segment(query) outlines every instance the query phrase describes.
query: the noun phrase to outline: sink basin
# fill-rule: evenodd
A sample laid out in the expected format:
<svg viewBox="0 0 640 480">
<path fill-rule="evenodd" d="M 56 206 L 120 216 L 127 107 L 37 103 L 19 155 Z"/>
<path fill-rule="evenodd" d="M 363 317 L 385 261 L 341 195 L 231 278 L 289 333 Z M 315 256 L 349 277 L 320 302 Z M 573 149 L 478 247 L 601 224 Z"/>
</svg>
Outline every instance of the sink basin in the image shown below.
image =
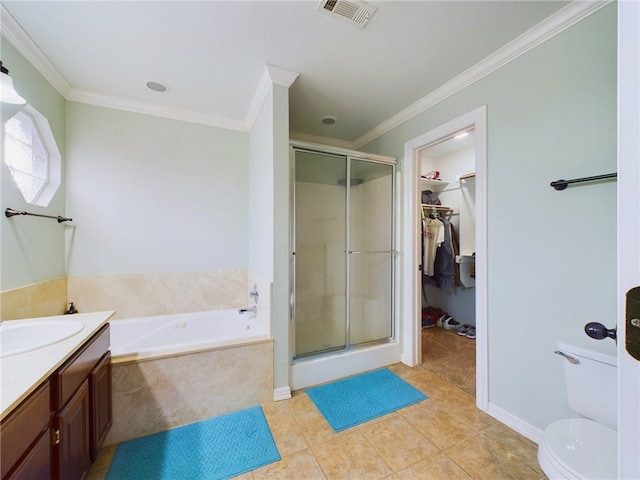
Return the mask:
<svg viewBox="0 0 640 480">
<path fill-rule="evenodd" d="M 6 357 L 23 353 L 51 345 L 66 339 L 76 334 L 82 330 L 84 326 L 81 322 L 74 320 L 52 320 L 48 321 L 44 320 L 30 321 L 20 321 L 4 322 L 0 328 L 0 357 Z"/>
</svg>

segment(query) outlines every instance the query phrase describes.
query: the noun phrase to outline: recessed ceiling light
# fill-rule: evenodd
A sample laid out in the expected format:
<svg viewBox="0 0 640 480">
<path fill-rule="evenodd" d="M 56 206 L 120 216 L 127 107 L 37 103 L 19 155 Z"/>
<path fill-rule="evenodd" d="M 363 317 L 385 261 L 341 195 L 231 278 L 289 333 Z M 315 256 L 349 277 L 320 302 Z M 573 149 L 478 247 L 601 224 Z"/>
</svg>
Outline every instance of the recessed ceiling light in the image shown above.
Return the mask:
<svg viewBox="0 0 640 480">
<path fill-rule="evenodd" d="M 157 82 L 150 81 L 146 83 L 146 86 L 150 89 L 159 92 L 164 92 L 168 89 L 167 88 L 166 86 L 162 84 Z"/>
<path fill-rule="evenodd" d="M 336 123 L 337 119 L 335 116 L 330 115 L 326 115 L 321 118 L 322 123 L 326 125 L 333 125 Z"/>
</svg>

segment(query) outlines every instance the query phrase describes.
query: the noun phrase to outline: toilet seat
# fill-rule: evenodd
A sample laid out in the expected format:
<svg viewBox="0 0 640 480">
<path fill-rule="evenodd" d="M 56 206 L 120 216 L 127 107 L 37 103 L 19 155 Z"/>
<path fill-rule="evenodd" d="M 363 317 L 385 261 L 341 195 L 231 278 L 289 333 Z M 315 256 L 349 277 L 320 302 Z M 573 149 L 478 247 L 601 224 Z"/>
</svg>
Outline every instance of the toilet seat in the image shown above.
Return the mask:
<svg viewBox="0 0 640 480">
<path fill-rule="evenodd" d="M 549 479 L 562 478 L 587 479 L 617 479 L 617 432 L 611 429 L 586 418 L 575 418 L 555 421 L 546 427 L 538 452 L 538 459 L 541 467 Z"/>
</svg>

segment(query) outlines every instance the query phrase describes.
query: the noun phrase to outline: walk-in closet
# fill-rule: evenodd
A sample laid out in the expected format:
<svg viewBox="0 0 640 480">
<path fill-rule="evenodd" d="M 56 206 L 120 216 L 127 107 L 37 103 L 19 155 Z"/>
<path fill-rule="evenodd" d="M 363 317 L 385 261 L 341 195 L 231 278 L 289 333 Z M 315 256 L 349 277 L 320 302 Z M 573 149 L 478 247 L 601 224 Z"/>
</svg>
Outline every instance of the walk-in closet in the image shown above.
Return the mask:
<svg viewBox="0 0 640 480">
<path fill-rule="evenodd" d="M 422 227 L 421 235 L 422 255 L 422 359 L 424 367 L 442 376 L 475 396 L 475 314 L 476 310 L 475 285 L 475 230 L 476 220 L 475 197 L 475 144 L 473 128 L 448 136 L 426 147 L 421 153 L 421 176 L 420 180 Z"/>
</svg>

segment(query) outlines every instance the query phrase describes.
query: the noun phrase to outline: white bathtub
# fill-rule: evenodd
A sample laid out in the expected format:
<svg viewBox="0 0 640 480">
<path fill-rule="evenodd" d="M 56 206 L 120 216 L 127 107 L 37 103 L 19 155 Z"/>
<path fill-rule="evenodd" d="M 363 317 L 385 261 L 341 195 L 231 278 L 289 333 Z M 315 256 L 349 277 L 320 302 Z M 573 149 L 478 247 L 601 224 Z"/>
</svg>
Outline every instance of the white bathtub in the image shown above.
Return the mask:
<svg viewBox="0 0 640 480">
<path fill-rule="evenodd" d="M 112 427 L 105 441 L 106 446 L 268 402 L 273 398 L 273 341 L 253 314 L 239 314 L 237 310 L 222 310 L 109 321 L 111 329 L 113 421 Z"/>
<path fill-rule="evenodd" d="M 253 314 L 243 313 L 231 310 L 222 310 L 186 313 L 115 320 L 111 320 L 111 350 L 114 363 L 173 355 L 180 353 L 188 353 L 225 346 L 243 344 L 268 338 L 268 334 Z"/>
</svg>

